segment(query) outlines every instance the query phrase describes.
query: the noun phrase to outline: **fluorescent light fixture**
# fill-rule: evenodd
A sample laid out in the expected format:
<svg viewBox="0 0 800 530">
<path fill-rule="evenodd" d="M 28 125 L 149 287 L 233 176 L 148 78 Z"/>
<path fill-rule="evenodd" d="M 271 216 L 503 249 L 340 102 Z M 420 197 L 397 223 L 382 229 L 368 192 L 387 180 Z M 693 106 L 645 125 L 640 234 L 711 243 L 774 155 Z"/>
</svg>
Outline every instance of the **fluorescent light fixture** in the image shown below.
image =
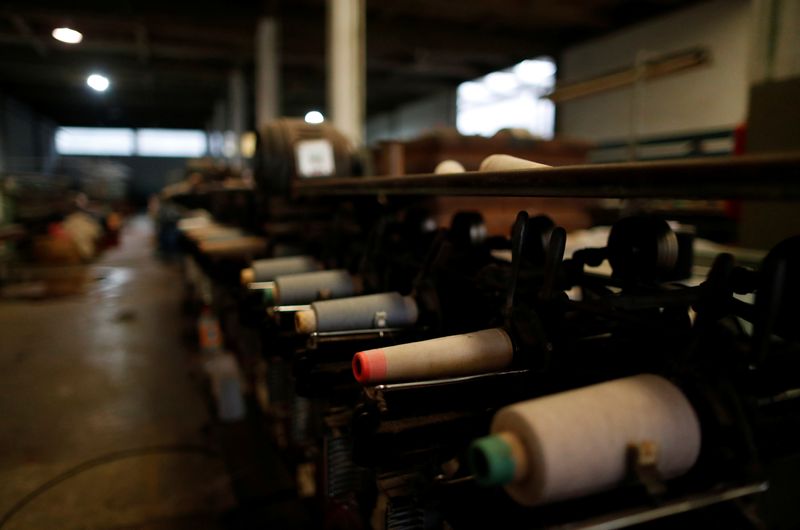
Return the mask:
<svg viewBox="0 0 800 530">
<path fill-rule="evenodd" d="M 305 116 L 305 122 L 312 124 L 319 124 L 324 121 L 324 117 L 321 112 L 314 110 L 316 111 L 309 111 Z"/>
<path fill-rule="evenodd" d="M 508 72 L 495 72 L 485 76 L 485 83 L 492 92 L 503 95 L 509 95 L 516 91 L 519 87 L 519 82 L 516 76 Z"/>
<path fill-rule="evenodd" d="M 110 82 L 108 78 L 102 75 L 98 74 L 92 74 L 87 77 L 86 83 L 89 87 L 96 91 L 100 92 L 104 92 L 109 88 Z"/>
<path fill-rule="evenodd" d="M 53 38 L 61 42 L 69 44 L 76 44 L 81 42 L 83 38 L 82 33 L 76 30 L 66 27 L 59 27 L 54 29 L 51 34 Z"/>
<path fill-rule="evenodd" d="M 551 78 L 555 75 L 556 69 L 554 62 L 550 60 L 525 60 L 513 67 L 513 71 L 521 82 L 528 84 L 541 85 L 552 84 Z"/>
</svg>

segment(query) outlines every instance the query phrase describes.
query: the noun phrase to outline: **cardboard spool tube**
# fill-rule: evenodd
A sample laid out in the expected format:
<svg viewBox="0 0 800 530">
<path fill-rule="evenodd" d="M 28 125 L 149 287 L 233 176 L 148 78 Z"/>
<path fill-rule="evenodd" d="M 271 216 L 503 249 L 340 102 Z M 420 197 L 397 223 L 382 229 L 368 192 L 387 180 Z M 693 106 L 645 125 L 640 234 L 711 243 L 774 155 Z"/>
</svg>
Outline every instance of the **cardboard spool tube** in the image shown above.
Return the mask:
<svg viewBox="0 0 800 530">
<path fill-rule="evenodd" d="M 298 333 L 305 334 L 316 332 L 348 331 L 366 329 L 407 327 L 415 324 L 419 316 L 417 304 L 412 297 L 390 292 L 361 296 L 312 302 L 310 310 L 300 311 L 295 314 L 295 326 Z"/>
<path fill-rule="evenodd" d="M 183 234 L 191 240 L 198 241 L 210 238 L 229 236 L 240 235 L 244 234 L 240 228 L 239 228 L 215 224 L 209 224 L 204 226 L 188 229 L 183 231 Z"/>
<path fill-rule="evenodd" d="M 701 443 L 701 430 L 696 412 L 681 390 L 663 377 L 650 374 L 641 374 L 524 402 L 503 408 L 496 414 L 491 427 L 492 435 L 476 440 L 470 448 L 471 466 L 478 482 L 487 485 L 503 485 L 511 497 L 520 504 L 531 506 L 584 496 L 618 486 L 627 478 L 629 471 L 628 451 L 631 445 L 645 444 L 656 448 L 655 465 L 661 477 L 667 479 L 679 476 L 690 470 L 698 459 Z"/>
<path fill-rule="evenodd" d="M 239 229 L 223 228 L 219 228 L 219 229 L 207 232 L 200 235 L 192 236 L 191 238 L 200 243 L 207 242 L 228 240 L 243 237 L 246 235 Z"/>
<path fill-rule="evenodd" d="M 255 282 L 259 282 L 274 281 L 278 276 L 292 274 L 314 271 L 320 268 L 314 257 L 304 255 L 296 256 L 264 259 L 256 260 L 251 263 L 251 267 L 243 269 L 240 273 L 240 279 L 243 285 Z"/>
<path fill-rule="evenodd" d="M 240 271 L 240 280 L 242 285 L 247 285 L 255 281 L 255 276 L 253 268 L 245 268 Z"/>
<path fill-rule="evenodd" d="M 505 171 L 541 168 L 549 168 L 551 166 L 508 155 L 498 154 L 494 154 L 485 158 L 481 163 L 478 170 L 484 172 Z"/>
<path fill-rule="evenodd" d="M 305 310 L 303 311 L 298 311 L 295 315 L 295 323 L 296 331 L 301 334 L 309 334 L 317 331 L 317 324 L 316 315 L 313 310 Z"/>
<path fill-rule="evenodd" d="M 199 247 L 202 252 L 209 254 L 223 255 L 224 254 L 235 254 L 254 253 L 263 251 L 266 247 L 267 243 L 266 239 L 256 236 L 244 236 L 234 238 L 219 240 L 204 241 L 199 243 Z"/>
<path fill-rule="evenodd" d="M 362 384 L 374 384 L 405 381 L 422 380 L 480 374 L 500 370 L 509 366 L 513 359 L 513 344 L 507 333 L 499 327 L 476 332 L 358 352 L 353 359 L 352 367 L 355 378 Z"/>
<path fill-rule="evenodd" d="M 271 297 L 273 305 L 290 305 L 307 304 L 319 299 L 340 298 L 354 295 L 356 291 L 356 282 L 346 269 L 319 271 L 278 276 L 274 282 L 274 287 L 269 294 L 265 291 L 265 299 Z"/>
<path fill-rule="evenodd" d="M 453 160 L 448 159 L 438 163 L 434 170 L 434 174 L 445 174 L 462 173 L 466 171 L 464 167 L 460 162 Z"/>
<path fill-rule="evenodd" d="M 187 233 L 196 230 L 215 225 L 211 218 L 201 215 L 199 216 L 192 216 L 183 218 L 177 221 L 177 226 L 178 230 L 183 233 Z"/>
<path fill-rule="evenodd" d="M 229 227 L 224 227 L 224 226 L 212 223 L 207 224 L 183 229 L 180 231 L 187 237 L 193 239 L 197 239 L 203 237 L 207 234 L 232 229 Z"/>
</svg>

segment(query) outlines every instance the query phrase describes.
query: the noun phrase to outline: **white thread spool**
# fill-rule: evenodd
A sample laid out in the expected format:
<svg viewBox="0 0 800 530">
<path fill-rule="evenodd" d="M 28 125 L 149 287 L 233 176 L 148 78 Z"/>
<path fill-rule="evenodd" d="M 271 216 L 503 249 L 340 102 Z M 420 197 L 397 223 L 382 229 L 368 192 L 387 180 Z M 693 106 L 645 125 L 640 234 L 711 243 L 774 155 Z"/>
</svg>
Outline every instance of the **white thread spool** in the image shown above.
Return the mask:
<svg viewBox="0 0 800 530">
<path fill-rule="evenodd" d="M 460 162 L 453 160 L 445 160 L 439 163 L 438 163 L 434 170 L 434 174 L 445 174 L 462 173 L 466 171 L 464 167 Z"/>
<path fill-rule="evenodd" d="M 551 166 L 508 155 L 498 154 L 494 154 L 485 158 L 481 163 L 479 167 L 479 171 L 486 172 L 503 171 L 507 171 L 524 169 L 547 168 Z"/>
<path fill-rule="evenodd" d="M 258 260 L 253 261 L 250 268 L 246 268 L 241 271 L 241 281 L 243 285 L 255 282 L 261 282 L 272 281 L 280 275 L 286 275 L 314 271 L 319 268 L 318 264 L 312 256 L 297 256 L 274 258 Z"/>
<path fill-rule="evenodd" d="M 274 305 L 290 305 L 307 304 L 319 299 L 341 298 L 354 295 L 356 291 L 355 279 L 345 270 L 329 270 L 297 274 L 283 275 L 276 277 L 271 295 Z M 265 292 L 265 298 L 269 298 L 270 294 Z"/>
<path fill-rule="evenodd" d="M 630 445 L 651 442 L 657 447 L 656 467 L 662 477 L 667 479 L 683 475 L 696 463 L 701 443 L 700 425 L 695 411 L 680 389 L 662 377 L 650 374 L 643 374 L 519 403 L 502 409 L 495 415 L 491 430 L 493 435 L 476 440 L 470 450 L 473 469 L 479 482 L 486 484 L 503 484 L 510 496 L 522 505 L 536 505 L 583 496 L 615 487 L 624 480 L 628 471 L 628 449 Z"/>
<path fill-rule="evenodd" d="M 312 302 L 310 310 L 300 311 L 295 315 L 296 330 L 300 333 L 306 334 L 316 331 L 326 332 L 333 331 L 346 331 L 364 329 L 403 327 L 412 326 L 418 319 L 418 307 L 413 298 L 409 296 L 405 297 L 396 292 L 392 292 L 331 300 Z"/>
<path fill-rule="evenodd" d="M 513 344 L 507 333 L 499 327 L 470 333 L 358 352 L 353 359 L 353 370 L 355 378 L 362 384 L 375 384 L 390 382 L 432 379 L 446 377 L 453 377 L 485 373 L 500 370 L 510 365 L 513 358 Z"/>
</svg>

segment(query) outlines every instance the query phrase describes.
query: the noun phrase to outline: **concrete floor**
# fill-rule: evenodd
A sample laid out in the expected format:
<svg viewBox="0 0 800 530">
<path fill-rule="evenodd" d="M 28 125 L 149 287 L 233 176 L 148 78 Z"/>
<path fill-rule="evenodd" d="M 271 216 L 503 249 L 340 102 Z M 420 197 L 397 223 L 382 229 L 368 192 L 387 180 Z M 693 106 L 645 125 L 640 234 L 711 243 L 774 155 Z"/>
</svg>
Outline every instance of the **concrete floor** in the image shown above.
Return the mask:
<svg viewBox="0 0 800 530">
<path fill-rule="evenodd" d="M 48 480 L 85 461 L 117 451 L 156 445 L 191 444 L 209 446 L 208 412 L 196 379 L 190 378 L 191 360 L 181 340 L 181 281 L 177 269 L 153 259 L 150 224 L 143 217 L 128 223 L 119 248 L 108 251 L 89 271 L 89 281 L 83 295 L 33 302 L 0 300 L 0 519 L 18 500 Z M 220 528 L 219 515 L 234 505 L 230 481 L 222 460 L 205 455 L 179 451 L 162 454 L 135 456 L 100 465 L 68 479 L 35 498 L 11 518 L 2 529 L 103 529 Z"/>
</svg>

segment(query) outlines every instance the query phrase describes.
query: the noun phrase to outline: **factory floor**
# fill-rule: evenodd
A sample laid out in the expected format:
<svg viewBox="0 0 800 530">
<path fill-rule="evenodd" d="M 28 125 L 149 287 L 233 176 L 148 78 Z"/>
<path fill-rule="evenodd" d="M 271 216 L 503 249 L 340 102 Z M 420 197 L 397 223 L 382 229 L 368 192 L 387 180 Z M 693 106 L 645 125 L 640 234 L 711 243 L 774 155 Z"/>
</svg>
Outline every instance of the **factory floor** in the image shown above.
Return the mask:
<svg viewBox="0 0 800 530">
<path fill-rule="evenodd" d="M 181 310 L 182 285 L 178 268 L 153 258 L 152 230 L 146 218 L 135 218 L 126 225 L 119 247 L 109 250 L 87 270 L 87 286 L 78 295 L 34 301 L 0 301 L 0 529 L 207 529 L 228 528 L 225 518 L 235 507 L 232 484 L 224 458 L 206 449 L 215 445 L 196 365 L 181 338 L 182 321 Z"/>
</svg>

